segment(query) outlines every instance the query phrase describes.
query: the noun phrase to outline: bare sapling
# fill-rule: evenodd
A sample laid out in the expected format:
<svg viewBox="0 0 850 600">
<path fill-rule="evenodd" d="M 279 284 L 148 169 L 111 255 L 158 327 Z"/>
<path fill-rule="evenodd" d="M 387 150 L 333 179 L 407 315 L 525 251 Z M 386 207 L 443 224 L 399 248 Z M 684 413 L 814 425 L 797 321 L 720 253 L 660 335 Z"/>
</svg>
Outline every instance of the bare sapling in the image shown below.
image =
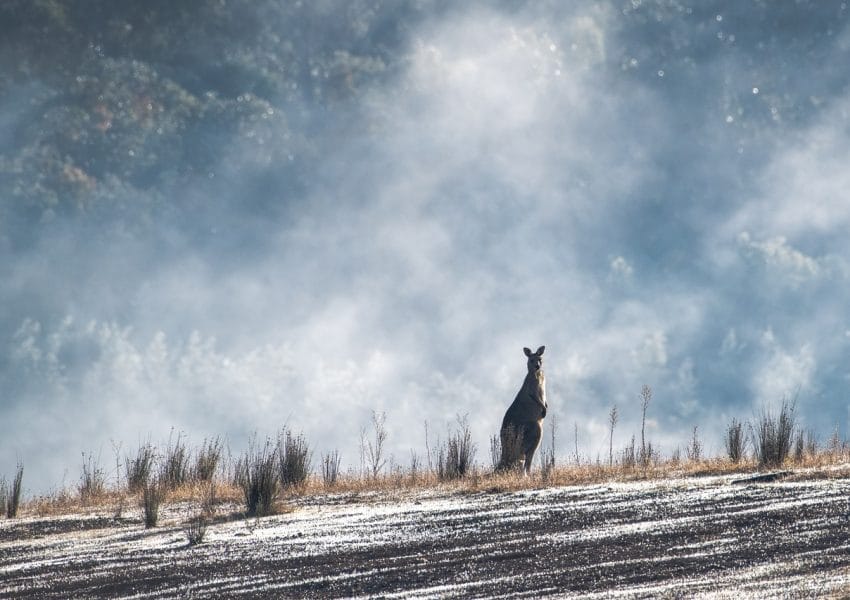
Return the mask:
<svg viewBox="0 0 850 600">
<path fill-rule="evenodd" d="M 429 474 L 434 472 L 434 468 L 429 438 L 428 422 L 425 419 L 424 424 L 425 440 L 426 456 L 428 467 Z"/>
<path fill-rule="evenodd" d="M 387 462 L 384 456 L 384 446 L 387 438 L 386 421 L 386 412 L 379 413 L 372 411 L 372 421 L 374 438 L 366 440 L 366 456 L 368 460 L 368 465 L 372 479 L 376 479 Z"/>
<path fill-rule="evenodd" d="M 580 460 L 578 446 L 578 429 L 577 422 L 574 422 L 574 460 L 577 467 L 580 463 Z"/>
<path fill-rule="evenodd" d="M 621 467 L 627 470 L 631 470 L 635 468 L 637 459 L 636 455 L 640 450 L 636 451 L 635 442 L 635 437 L 633 434 L 629 443 L 623 448 L 621 456 Z"/>
<path fill-rule="evenodd" d="M 648 448 L 645 436 L 646 414 L 647 409 L 652 399 L 652 388 L 648 385 L 643 385 L 641 391 L 641 407 L 642 411 L 641 432 L 641 444 L 640 449 L 639 462 L 645 471 L 650 461 L 651 453 Z"/>
<path fill-rule="evenodd" d="M 614 429 L 617 423 L 618 419 L 618 410 L 615 404 L 611 409 L 609 413 L 609 467 L 613 467 L 613 437 Z"/>
<path fill-rule="evenodd" d="M 338 480 L 340 464 L 341 459 L 338 450 L 335 449 L 327 454 L 322 454 L 322 478 L 324 486 L 328 488 L 335 486 Z"/>
<path fill-rule="evenodd" d="M 687 458 L 692 462 L 698 462 L 702 460 L 703 450 L 703 446 L 698 436 L 698 427 L 694 426 L 692 433 L 692 437 L 686 449 Z"/>
<path fill-rule="evenodd" d="M 495 434 L 490 437 L 490 455 L 492 467 L 494 471 L 498 471 L 501 467 L 502 453 L 500 436 Z"/>
<path fill-rule="evenodd" d="M 117 491 L 121 489 L 121 479 L 120 475 L 121 471 L 121 456 L 122 442 L 111 439 L 110 442 L 113 452 L 115 460 L 115 490 Z"/>
<path fill-rule="evenodd" d="M 553 414 L 550 421 L 549 441 L 548 445 L 543 450 L 541 454 L 541 476 L 544 481 L 548 481 L 554 473 L 555 465 L 555 446 L 556 424 L 556 420 Z"/>
<path fill-rule="evenodd" d="M 411 483 L 416 484 L 419 478 L 421 472 L 422 466 L 422 462 L 420 457 L 412 448 L 410 451 L 410 457 L 409 474 Z"/>
<path fill-rule="evenodd" d="M 361 478 L 366 477 L 367 433 L 367 428 L 362 426 L 359 432 L 359 473 Z"/>
</svg>

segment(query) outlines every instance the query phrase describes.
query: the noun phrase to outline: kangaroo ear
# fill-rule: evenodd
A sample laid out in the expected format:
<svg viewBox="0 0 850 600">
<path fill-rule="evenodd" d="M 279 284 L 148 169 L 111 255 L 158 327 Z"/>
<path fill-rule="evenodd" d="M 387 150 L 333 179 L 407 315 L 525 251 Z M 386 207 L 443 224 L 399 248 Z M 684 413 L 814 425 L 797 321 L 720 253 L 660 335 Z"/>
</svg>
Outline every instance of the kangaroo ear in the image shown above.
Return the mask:
<svg viewBox="0 0 850 600">
<path fill-rule="evenodd" d="M 523 350 L 526 356 L 530 357 L 531 355 L 532 354 L 530 349 L 526 347 L 524 347 Z"/>
<path fill-rule="evenodd" d="M 540 346 L 535 354 L 538 356 L 542 356 L 544 352 L 545 348 L 545 346 Z"/>
</svg>

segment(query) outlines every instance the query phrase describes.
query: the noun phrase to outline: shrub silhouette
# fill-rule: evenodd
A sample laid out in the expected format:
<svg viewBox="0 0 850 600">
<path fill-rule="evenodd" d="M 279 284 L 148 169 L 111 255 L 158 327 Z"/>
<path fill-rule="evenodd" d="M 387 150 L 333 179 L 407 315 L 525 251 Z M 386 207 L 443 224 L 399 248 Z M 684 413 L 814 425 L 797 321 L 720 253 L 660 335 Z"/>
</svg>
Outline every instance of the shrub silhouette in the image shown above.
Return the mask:
<svg viewBox="0 0 850 600">
<path fill-rule="evenodd" d="M 256 440 L 252 439 L 247 450 L 238 461 L 236 467 L 236 481 L 243 493 L 247 517 L 259 517 L 271 514 L 279 492 L 277 465 L 277 456 L 268 439 L 262 447 L 257 446 Z"/>
<path fill-rule="evenodd" d="M 295 435 L 289 430 L 284 430 L 281 434 L 278 441 L 278 462 L 280 482 L 283 487 L 293 487 L 301 485 L 306 481 L 310 470 L 311 454 L 303 434 Z"/>
<path fill-rule="evenodd" d="M 773 414 L 769 409 L 763 409 L 757 420 L 754 435 L 754 441 L 756 457 L 759 467 L 776 467 L 781 466 L 789 455 L 791 449 L 793 435 L 796 427 L 795 422 L 795 404 L 787 400 L 783 400 L 778 416 Z"/>
</svg>

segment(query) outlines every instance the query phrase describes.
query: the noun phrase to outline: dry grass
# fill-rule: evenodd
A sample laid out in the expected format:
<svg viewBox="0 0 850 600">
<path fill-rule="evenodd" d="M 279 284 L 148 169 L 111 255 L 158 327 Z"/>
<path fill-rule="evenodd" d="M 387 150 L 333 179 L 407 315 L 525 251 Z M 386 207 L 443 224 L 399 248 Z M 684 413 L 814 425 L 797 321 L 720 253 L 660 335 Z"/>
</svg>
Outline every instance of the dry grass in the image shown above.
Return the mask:
<svg viewBox="0 0 850 600">
<path fill-rule="evenodd" d="M 5 479 L 0 480 L 0 498 L 2 498 L 4 506 L 0 506 L 1 512 L 4 511 L 7 518 L 14 518 L 18 516 L 18 512 L 21 504 L 22 482 L 24 468 L 22 463 L 19 462 L 16 469 L 16 473 L 11 482 L 7 484 Z"/>
<path fill-rule="evenodd" d="M 685 477 L 744 475 L 759 471 L 758 461 L 752 457 L 743 457 L 737 462 L 724 457 L 699 460 L 655 460 L 644 469 L 637 466 L 601 463 L 557 464 L 549 469 L 545 477 L 539 468 L 528 477 L 518 470 L 494 471 L 475 465 L 466 476 L 453 479 L 441 479 L 434 470 L 419 467 L 415 474 L 399 468 L 373 478 L 372 473 L 362 474 L 355 472 L 340 473 L 333 484 L 329 485 L 320 474 L 310 475 L 302 486 L 282 490 L 266 514 L 281 514 L 293 510 L 291 500 L 315 497 L 318 502 L 329 495 L 348 497 L 354 502 L 366 498 L 387 499 L 416 493 L 465 494 L 510 492 L 522 490 L 619 482 L 676 480 Z M 21 503 L 20 515 L 48 516 L 75 513 L 107 513 L 119 516 L 123 506 L 140 506 L 142 490 L 131 492 L 106 488 L 100 493 L 81 498 L 78 490 L 59 490 Z M 236 518 L 243 513 L 233 508 L 245 503 L 244 489 L 232 481 L 216 479 L 212 488 L 210 482 L 188 482 L 169 491 L 165 504 L 196 503 L 212 522 Z M 850 477 L 850 447 L 843 444 L 812 453 L 805 453 L 800 461 L 790 457 L 776 468 L 792 471 L 785 480 L 837 479 Z M 227 515 L 215 516 L 220 507 L 227 507 Z"/>
</svg>

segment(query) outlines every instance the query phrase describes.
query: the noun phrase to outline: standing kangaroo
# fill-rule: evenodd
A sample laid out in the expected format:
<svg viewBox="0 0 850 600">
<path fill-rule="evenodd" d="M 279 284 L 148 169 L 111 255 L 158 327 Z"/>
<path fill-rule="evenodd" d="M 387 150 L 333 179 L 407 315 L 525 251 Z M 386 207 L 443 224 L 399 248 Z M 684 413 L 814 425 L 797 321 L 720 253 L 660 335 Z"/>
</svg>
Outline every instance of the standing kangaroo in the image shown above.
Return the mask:
<svg viewBox="0 0 850 600">
<path fill-rule="evenodd" d="M 533 354 L 529 348 L 522 349 L 528 358 L 527 364 L 528 372 L 516 397 L 505 413 L 500 432 L 501 450 L 500 470 L 514 467 L 520 459 L 524 460 L 525 474 L 530 474 L 532 460 L 542 438 L 542 424 L 547 412 L 547 404 L 545 390 L 545 378 L 542 369 L 542 356 L 546 346 L 542 346 Z"/>
</svg>

